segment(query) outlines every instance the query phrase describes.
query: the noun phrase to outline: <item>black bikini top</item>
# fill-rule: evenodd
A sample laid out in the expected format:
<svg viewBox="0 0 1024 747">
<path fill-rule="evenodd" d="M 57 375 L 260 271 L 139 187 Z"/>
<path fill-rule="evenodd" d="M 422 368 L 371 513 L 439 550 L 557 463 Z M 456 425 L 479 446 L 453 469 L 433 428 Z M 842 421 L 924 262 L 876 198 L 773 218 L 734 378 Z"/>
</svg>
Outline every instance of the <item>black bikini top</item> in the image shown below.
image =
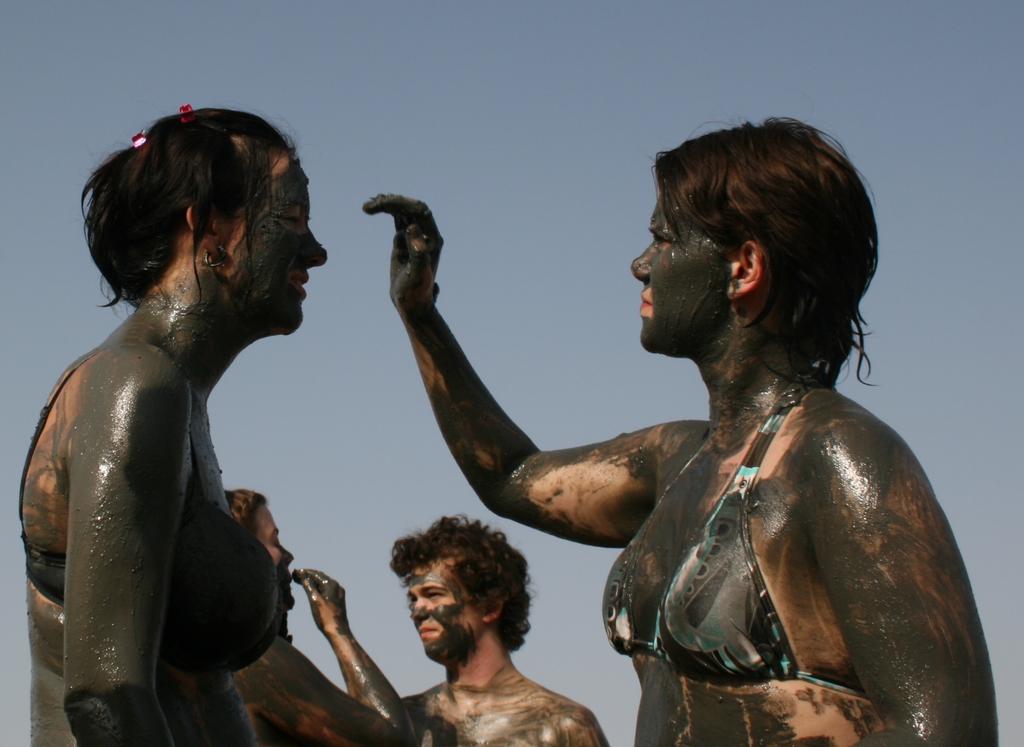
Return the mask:
<svg viewBox="0 0 1024 747">
<path fill-rule="evenodd" d="M 192 473 L 177 534 L 161 654 L 172 665 L 192 672 L 243 668 L 261 656 L 272 643 L 284 614 L 284 600 L 280 598 L 277 570 L 263 545 L 228 514 L 222 497 L 216 504 L 205 496 L 196 476 L 196 455 L 192 449 Z M 25 485 L 31 460 L 54 403 L 72 374 L 96 352 L 92 352 L 75 362 L 63 375 L 42 410 L 30 446 L 21 481 L 19 509 L 28 578 L 40 593 L 56 604 L 63 606 L 66 556 L 34 546 L 26 535 L 23 516 Z"/>
<path fill-rule="evenodd" d="M 760 427 L 748 451 L 707 520 L 699 542 L 687 551 L 665 590 L 650 628 L 637 629 L 633 597 L 640 555 L 650 516 L 613 566 L 604 592 L 605 630 L 614 648 L 625 655 L 644 650 L 670 662 L 678 671 L 692 675 L 736 676 L 746 680 L 801 679 L 859 695 L 859 687 L 826 680 L 800 670 L 763 578 L 751 541 L 748 517 L 758 504 L 751 494 L 766 452 L 790 411 L 798 404 L 805 390 L 785 395 Z M 662 492 L 662 498 L 689 465 L 689 461 Z"/>
</svg>

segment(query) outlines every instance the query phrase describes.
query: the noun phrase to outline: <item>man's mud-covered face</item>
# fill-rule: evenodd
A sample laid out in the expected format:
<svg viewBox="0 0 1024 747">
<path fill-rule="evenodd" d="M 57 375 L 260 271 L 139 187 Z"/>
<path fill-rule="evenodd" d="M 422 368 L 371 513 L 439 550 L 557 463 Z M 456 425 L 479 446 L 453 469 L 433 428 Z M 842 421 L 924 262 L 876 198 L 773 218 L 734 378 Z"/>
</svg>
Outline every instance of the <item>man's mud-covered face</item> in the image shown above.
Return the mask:
<svg viewBox="0 0 1024 747">
<path fill-rule="evenodd" d="M 433 660 L 445 665 L 464 663 L 475 650 L 477 633 L 482 626 L 482 613 L 470 599 L 467 593 L 452 571 L 450 564 L 442 561 L 428 567 L 416 569 L 408 582 L 408 600 L 411 618 L 420 636 L 426 655 Z"/>
</svg>

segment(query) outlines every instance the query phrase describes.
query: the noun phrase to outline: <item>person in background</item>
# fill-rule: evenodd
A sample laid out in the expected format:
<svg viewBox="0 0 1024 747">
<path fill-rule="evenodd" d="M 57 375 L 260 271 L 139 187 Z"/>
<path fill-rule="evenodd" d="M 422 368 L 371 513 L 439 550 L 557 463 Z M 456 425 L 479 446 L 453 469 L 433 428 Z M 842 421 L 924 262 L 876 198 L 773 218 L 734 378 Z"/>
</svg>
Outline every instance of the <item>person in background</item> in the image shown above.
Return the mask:
<svg viewBox="0 0 1024 747">
<path fill-rule="evenodd" d="M 294 572 L 294 579 L 305 590 L 315 622 L 329 642 L 337 658 L 348 692 L 338 689 L 292 642 L 285 617 L 277 636 L 265 654 L 234 676 L 262 747 L 409 747 L 414 740 L 406 711 L 397 693 L 353 636 L 348 623 L 344 588 L 321 571 L 305 569 Z M 250 489 L 226 490 L 233 517 L 259 540 L 275 563 L 282 595 L 291 600 L 290 586 L 292 554 L 281 544 L 278 527 L 264 495 Z"/>
<path fill-rule="evenodd" d="M 607 742 L 594 715 L 587 708 L 528 679 L 517 670 L 510 655 L 521 647 L 530 627 L 527 561 L 520 553 L 509 545 L 503 533 L 461 516 L 439 518 L 428 530 L 400 538 L 393 545 L 391 567 L 406 587 L 410 612 L 427 656 L 445 668 L 445 681 L 425 692 L 404 699 L 421 747 L 502 745 L 506 747 L 607 747 Z"/>
</svg>

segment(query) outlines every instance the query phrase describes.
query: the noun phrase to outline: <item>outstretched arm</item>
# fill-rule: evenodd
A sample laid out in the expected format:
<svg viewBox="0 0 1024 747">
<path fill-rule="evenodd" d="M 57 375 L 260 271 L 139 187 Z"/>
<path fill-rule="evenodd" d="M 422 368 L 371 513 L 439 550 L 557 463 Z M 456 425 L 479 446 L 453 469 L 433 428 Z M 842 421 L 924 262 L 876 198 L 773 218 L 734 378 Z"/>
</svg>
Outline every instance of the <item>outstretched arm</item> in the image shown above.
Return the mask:
<svg viewBox="0 0 1024 747">
<path fill-rule="evenodd" d="M 155 680 L 175 539 L 187 482 L 190 392 L 172 364 L 160 352 L 146 350 L 127 361 L 112 353 L 99 353 L 81 372 L 65 396 L 78 398 L 66 406 L 80 408 L 69 450 L 70 496 L 66 583 L 64 650 L 65 712 L 80 747 L 174 744 L 155 692 Z M 89 397 L 76 395 L 88 390 Z"/>
<path fill-rule="evenodd" d="M 259 719 L 265 720 L 291 742 L 320 747 L 410 747 L 414 744 L 408 725 L 396 726 L 380 715 L 374 708 L 357 701 L 334 684 L 300 651 L 283 638 L 278 637 L 263 656 L 247 668 L 235 673 L 236 684 L 260 731 Z"/>
<path fill-rule="evenodd" d="M 615 546 L 627 543 L 653 506 L 661 455 L 686 446 L 685 441 L 696 442 L 702 429 L 690 424 L 670 424 L 623 435 L 605 442 L 561 451 L 542 452 L 506 414 L 483 385 L 433 303 L 437 294 L 435 279 L 443 241 L 429 209 L 423 202 L 396 195 L 378 195 L 363 206 L 368 214 L 386 213 L 393 216 L 396 230 L 391 254 L 391 296 L 409 334 L 415 357 L 442 434 L 461 470 L 486 506 L 497 513 L 562 537 L 593 544 Z"/>
<path fill-rule="evenodd" d="M 931 745 L 995 746 L 997 740 L 993 685 L 985 643 L 967 575 L 951 531 L 919 463 L 898 436 L 878 422 L 839 425 L 822 439 L 822 459 L 815 473 L 833 476 L 824 502 L 812 507 L 806 518 L 829 597 L 836 613 L 858 677 L 883 720 L 886 728 L 858 743 L 864 747 L 903 747 Z"/>
<path fill-rule="evenodd" d="M 344 589 L 334 580 L 320 571 L 304 569 L 295 571 L 294 577 L 306 593 L 314 620 L 334 650 L 348 690 L 348 695 L 336 687 L 297 650 L 285 641 L 275 642 L 271 656 L 261 660 L 260 672 L 245 670 L 239 678 L 247 704 L 257 706 L 261 714 L 285 732 L 309 740 L 311 744 L 346 747 L 362 745 L 411 745 L 414 741 L 412 729 L 400 697 L 373 661 L 354 638 L 348 624 Z"/>
</svg>

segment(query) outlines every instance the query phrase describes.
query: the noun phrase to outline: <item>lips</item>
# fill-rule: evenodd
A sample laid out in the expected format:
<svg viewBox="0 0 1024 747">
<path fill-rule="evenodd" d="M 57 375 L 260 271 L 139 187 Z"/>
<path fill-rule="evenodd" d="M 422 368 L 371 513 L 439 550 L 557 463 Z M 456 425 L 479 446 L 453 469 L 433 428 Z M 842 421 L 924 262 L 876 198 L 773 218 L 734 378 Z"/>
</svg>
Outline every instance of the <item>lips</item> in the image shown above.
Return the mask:
<svg viewBox="0 0 1024 747">
<path fill-rule="evenodd" d="M 307 294 L 307 293 L 304 287 L 305 283 L 308 282 L 309 276 L 307 270 L 295 270 L 290 273 L 289 278 L 289 285 L 296 290 L 301 299 L 305 299 Z"/>
<path fill-rule="evenodd" d="M 651 317 L 653 314 L 653 305 L 651 289 L 647 288 L 641 293 L 641 300 L 640 313 L 641 317 Z"/>
<path fill-rule="evenodd" d="M 443 631 L 439 627 L 432 625 L 425 625 L 418 627 L 418 632 L 421 639 L 423 641 L 439 638 Z"/>
</svg>

